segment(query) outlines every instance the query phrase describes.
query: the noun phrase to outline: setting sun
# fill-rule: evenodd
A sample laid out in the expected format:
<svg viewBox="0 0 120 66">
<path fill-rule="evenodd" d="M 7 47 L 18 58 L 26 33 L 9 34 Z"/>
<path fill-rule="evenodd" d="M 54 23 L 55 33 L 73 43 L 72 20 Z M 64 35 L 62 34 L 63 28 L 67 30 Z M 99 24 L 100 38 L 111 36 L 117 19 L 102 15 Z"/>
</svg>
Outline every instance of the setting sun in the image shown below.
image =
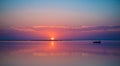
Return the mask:
<svg viewBox="0 0 120 66">
<path fill-rule="evenodd" d="M 56 38 L 52 37 L 49 39 L 53 40 Z"/>
</svg>

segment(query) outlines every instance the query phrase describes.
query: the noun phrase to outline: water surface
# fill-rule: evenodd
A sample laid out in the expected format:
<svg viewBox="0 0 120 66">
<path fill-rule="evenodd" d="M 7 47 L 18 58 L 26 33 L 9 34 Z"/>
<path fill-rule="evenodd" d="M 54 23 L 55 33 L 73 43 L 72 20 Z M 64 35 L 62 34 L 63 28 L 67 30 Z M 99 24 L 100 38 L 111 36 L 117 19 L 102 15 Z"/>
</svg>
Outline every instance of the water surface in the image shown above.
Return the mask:
<svg viewBox="0 0 120 66">
<path fill-rule="evenodd" d="M 120 41 L 102 41 L 102 43 L 100 44 L 95 44 L 91 42 L 93 41 L 1 41 L 0 44 L 0 66 L 120 66 L 120 62 L 119 64 L 120 58 Z"/>
</svg>

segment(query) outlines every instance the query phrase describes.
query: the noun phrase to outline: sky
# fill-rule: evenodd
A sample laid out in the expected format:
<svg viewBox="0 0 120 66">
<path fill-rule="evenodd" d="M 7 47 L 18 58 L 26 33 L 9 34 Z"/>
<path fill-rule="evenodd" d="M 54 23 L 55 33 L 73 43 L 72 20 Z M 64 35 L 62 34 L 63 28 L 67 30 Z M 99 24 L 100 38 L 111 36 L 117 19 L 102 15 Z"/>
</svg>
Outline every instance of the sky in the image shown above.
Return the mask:
<svg viewBox="0 0 120 66">
<path fill-rule="evenodd" d="M 31 39 L 49 39 L 50 37 L 54 37 L 57 39 L 120 39 L 119 37 L 120 35 L 120 24 L 119 26 L 120 18 L 119 20 L 120 14 L 119 15 L 120 9 L 120 1 L 118 0 L 0 0 L 0 37 L 1 35 L 0 40 L 15 40 L 20 39 L 18 40 Z"/>
</svg>

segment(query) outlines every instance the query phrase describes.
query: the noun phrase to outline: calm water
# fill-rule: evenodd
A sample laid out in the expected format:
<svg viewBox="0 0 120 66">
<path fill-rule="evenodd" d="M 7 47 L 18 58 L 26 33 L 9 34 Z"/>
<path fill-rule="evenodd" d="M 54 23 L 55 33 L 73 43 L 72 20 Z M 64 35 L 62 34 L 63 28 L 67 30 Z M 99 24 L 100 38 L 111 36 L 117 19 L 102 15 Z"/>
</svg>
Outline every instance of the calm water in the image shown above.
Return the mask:
<svg viewBox="0 0 120 66">
<path fill-rule="evenodd" d="M 93 44 L 92 41 L 9 41 L 5 42 L 1 41 L 0 44 L 0 66 L 120 66 L 120 41 L 102 41 L 102 43 L 100 44 Z"/>
</svg>

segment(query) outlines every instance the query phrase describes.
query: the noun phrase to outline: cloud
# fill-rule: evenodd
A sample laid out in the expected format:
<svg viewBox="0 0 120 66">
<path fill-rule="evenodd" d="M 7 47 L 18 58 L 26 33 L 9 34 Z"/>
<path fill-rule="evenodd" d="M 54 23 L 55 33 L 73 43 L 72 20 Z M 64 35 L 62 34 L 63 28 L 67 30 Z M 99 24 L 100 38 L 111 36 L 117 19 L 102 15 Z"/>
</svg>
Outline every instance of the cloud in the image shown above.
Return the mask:
<svg viewBox="0 0 120 66">
<path fill-rule="evenodd" d="M 36 31 L 30 28 L 22 27 L 11 27 L 11 29 L 19 31 L 29 32 L 30 30 L 30 32 L 33 31 L 33 32 Z"/>
<path fill-rule="evenodd" d="M 18 40 L 24 39 L 28 40 L 29 38 L 29 40 L 34 39 L 49 39 L 49 38 L 54 36 L 57 39 L 120 39 L 120 26 L 84 26 L 82 25 L 78 27 L 59 26 L 39 26 L 23 27 L 24 26 L 17 27 L 13 27 L 2 29 L 0 29 L 0 40 L 13 39 L 20 39 Z"/>
<path fill-rule="evenodd" d="M 12 27 L 12 29 L 19 31 L 29 31 L 27 32 L 32 31 L 37 31 L 50 30 L 55 30 L 60 31 L 58 30 L 62 31 L 66 30 L 64 31 L 82 31 L 80 32 L 85 31 L 120 31 L 120 26 L 82 26 L 82 25 L 78 27 L 74 27 L 62 26 L 39 26 L 25 27 Z"/>
</svg>

